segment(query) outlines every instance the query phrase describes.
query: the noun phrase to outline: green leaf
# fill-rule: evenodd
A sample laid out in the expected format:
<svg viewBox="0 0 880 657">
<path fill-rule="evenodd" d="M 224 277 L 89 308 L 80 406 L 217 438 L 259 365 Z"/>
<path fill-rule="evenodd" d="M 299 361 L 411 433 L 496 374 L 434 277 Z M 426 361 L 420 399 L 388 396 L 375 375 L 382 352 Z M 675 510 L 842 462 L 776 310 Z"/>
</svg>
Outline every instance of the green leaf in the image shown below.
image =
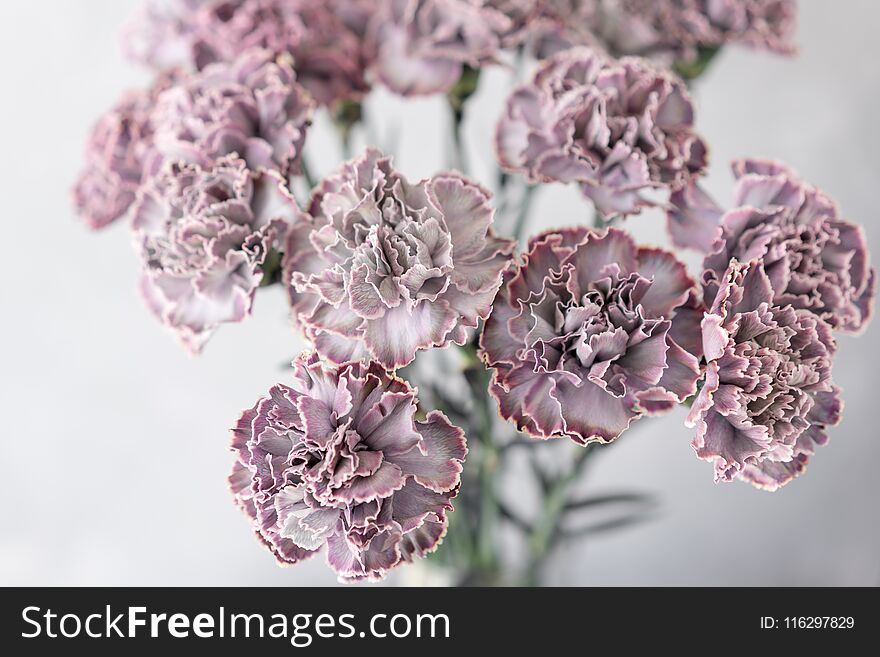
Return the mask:
<svg viewBox="0 0 880 657">
<path fill-rule="evenodd" d="M 591 537 L 622 529 L 640 524 L 656 518 L 656 514 L 640 512 L 594 523 L 575 529 L 562 529 L 559 536 L 564 540 L 575 540 L 580 538 Z"/>
<path fill-rule="evenodd" d="M 676 73 L 687 83 L 692 81 L 703 75 L 716 56 L 720 51 L 720 47 L 698 46 L 696 58 L 691 61 L 687 61 L 683 60 L 675 63 L 673 67 Z"/>
<path fill-rule="evenodd" d="M 267 252 L 262 266 L 263 276 L 259 287 L 267 287 L 281 281 L 282 268 L 281 266 L 282 256 L 276 249 L 272 248 Z"/>
<path fill-rule="evenodd" d="M 615 504 L 637 504 L 649 506 L 654 506 L 657 500 L 652 496 L 648 494 L 635 492 L 627 493 L 612 493 L 592 496 L 568 502 L 565 506 L 565 511 L 574 511 Z"/>
</svg>

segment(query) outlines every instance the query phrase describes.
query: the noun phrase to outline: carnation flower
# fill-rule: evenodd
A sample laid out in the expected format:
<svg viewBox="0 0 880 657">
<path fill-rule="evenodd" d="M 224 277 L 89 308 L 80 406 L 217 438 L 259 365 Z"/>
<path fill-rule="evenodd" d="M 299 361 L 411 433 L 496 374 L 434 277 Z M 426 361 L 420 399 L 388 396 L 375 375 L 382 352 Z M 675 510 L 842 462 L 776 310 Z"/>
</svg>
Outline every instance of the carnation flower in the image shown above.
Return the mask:
<svg viewBox="0 0 880 657">
<path fill-rule="evenodd" d="M 328 563 L 343 580 L 381 579 L 391 568 L 436 549 L 445 532 L 467 450 L 463 432 L 438 411 L 430 411 L 423 421 L 416 419 L 417 394 L 405 381 L 391 376 L 378 364 L 348 363 L 336 369 L 324 369 L 315 353 L 296 360 L 293 385 L 278 384 L 241 416 L 233 430 L 232 448 L 238 456 L 229 480 L 235 500 L 247 512 L 257 535 L 281 564 L 293 564 L 311 556 L 326 545 Z"/>
<path fill-rule="evenodd" d="M 871 317 L 876 289 L 876 272 L 870 265 L 870 257 L 862 228 L 842 218 L 836 204 L 822 192 L 803 181 L 789 169 L 775 162 L 756 160 L 742 160 L 734 162 L 734 172 L 738 179 L 735 190 L 734 207 L 713 223 L 712 216 L 702 216 L 702 233 L 718 237 L 704 261 L 704 267 L 715 281 L 721 280 L 732 257 L 741 260 L 761 259 L 774 291 L 774 303 L 781 306 L 790 305 L 814 312 L 836 329 L 852 332 L 861 331 Z M 679 198 L 681 206 L 674 214 L 694 211 L 688 198 Z M 698 230 L 692 227 L 692 235 L 698 235 Z"/>
<path fill-rule="evenodd" d="M 135 61 L 149 66 L 158 71 L 174 68 L 180 68 L 186 70 L 196 70 L 200 38 L 197 33 L 201 12 L 208 13 L 213 6 L 224 4 L 223 0 L 143 0 L 125 32 L 122 42 L 127 56 Z"/>
<path fill-rule="evenodd" d="M 267 50 L 250 50 L 233 62 L 214 64 L 161 94 L 154 109 L 152 120 L 155 131 L 155 147 L 164 159 L 171 161 L 184 161 L 207 166 L 224 155 L 236 153 L 246 160 L 250 168 L 276 170 L 285 176 L 298 171 L 302 148 L 313 110 L 313 102 L 298 84 L 288 56 L 276 58 Z"/>
<path fill-rule="evenodd" d="M 391 370 L 410 363 L 419 349 L 465 343 L 467 331 L 487 316 L 515 242 L 496 237 L 491 227 L 494 213 L 487 190 L 453 172 L 412 184 L 392 168 L 391 160 L 372 148 L 359 159 L 344 164 L 341 170 L 318 185 L 311 202 L 310 217 L 293 228 L 286 243 L 284 267 L 296 320 L 322 356 L 334 362 L 371 358 Z"/>
<path fill-rule="evenodd" d="M 686 334 L 694 328 L 693 284 L 684 267 L 671 253 L 655 248 L 638 248 L 627 232 L 612 228 L 600 233 L 582 227 L 546 232 L 532 239 L 522 264 L 509 268 L 481 338 L 481 357 L 494 372 L 490 390 L 499 402 L 501 415 L 536 438 L 568 437 L 580 444 L 614 441 L 639 416 L 665 411 L 694 394 L 700 371 L 697 357 L 680 346 L 694 337 Z"/>
<path fill-rule="evenodd" d="M 147 3 L 132 25 L 127 43 L 130 56 L 159 70 L 172 65 L 199 71 L 216 62 L 232 62 L 248 49 L 259 48 L 292 55 L 299 81 L 321 105 L 330 105 L 342 100 L 357 100 L 369 89 L 363 77 L 366 65 L 363 38 L 352 29 L 353 7 L 362 6 L 363 1 L 345 0 L 154 0 Z"/>
<path fill-rule="evenodd" d="M 166 75 L 160 77 L 151 89 L 144 91 L 133 91 L 125 94 L 116 106 L 101 117 L 90 132 L 86 149 L 86 165 L 75 183 L 73 190 L 74 206 L 91 229 L 102 229 L 127 213 L 143 180 L 155 171 L 160 160 L 153 149 L 153 132 L 149 122 L 149 116 L 158 95 L 170 85 L 173 77 Z"/>
<path fill-rule="evenodd" d="M 739 477 L 762 489 L 775 490 L 800 474 L 817 446 L 827 443 L 826 427 L 839 423 L 842 407 L 838 388 L 831 383 L 831 360 L 836 348 L 829 326 L 813 313 L 787 305 L 783 307 L 775 303 L 771 281 L 759 259 L 746 265 L 734 259 L 719 282 L 711 281 L 705 290 L 714 300 L 702 323 L 702 337 L 707 366 L 705 382 L 688 415 L 687 426 L 698 426 L 698 432 L 692 444 L 700 458 L 714 463 L 716 481 Z"/>
<path fill-rule="evenodd" d="M 262 267 L 270 249 L 277 248 L 299 211 L 280 176 L 274 172 L 255 173 L 247 169 L 245 162 L 230 156 L 205 169 L 193 164 L 169 164 L 142 189 L 133 208 L 136 241 L 143 259 L 141 291 L 151 311 L 167 326 L 172 329 L 191 352 L 198 353 L 219 324 L 240 321 L 249 316 L 255 292 L 264 277 Z"/>
<path fill-rule="evenodd" d="M 693 105 L 682 82 L 638 59 L 610 60 L 585 47 L 558 54 L 543 64 L 530 82 L 520 86 L 509 97 L 505 112 L 497 125 L 496 144 L 499 161 L 506 170 L 525 174 L 532 183 L 559 181 L 579 183 L 603 216 L 633 213 L 649 203 L 639 192 L 652 188 L 679 189 L 702 171 L 706 163 L 706 146 L 693 130 Z"/>
<path fill-rule="evenodd" d="M 501 46 L 500 37 L 511 30 L 512 25 L 509 19 L 480 0 L 385 0 L 377 7 L 375 19 L 371 25 L 370 56 L 374 72 L 381 82 L 397 93 L 408 96 L 424 95 L 449 91 L 460 77 L 465 66 L 476 68 L 493 63 Z"/>
<path fill-rule="evenodd" d="M 509 24 L 500 34 L 502 47 L 508 48 L 520 46 L 537 27 L 536 23 L 541 20 L 541 7 L 546 0 L 484 0 L 483 5 L 498 11 L 509 19 Z"/>
<path fill-rule="evenodd" d="M 603 45 L 599 42 L 598 34 L 601 23 L 601 0 L 540 0 L 538 18 L 533 20 L 530 27 L 529 45 L 535 56 L 540 59 L 549 58 L 565 50 L 579 46 L 603 49 Z"/>
<path fill-rule="evenodd" d="M 648 57 L 668 63 L 675 61 L 692 61 L 697 58 L 700 48 L 717 48 L 730 42 L 787 54 L 794 50 L 791 40 L 793 35 L 796 9 L 793 0 L 545 0 L 543 14 L 550 19 L 549 28 L 542 26 L 542 50 L 546 54 L 574 46 L 599 43 L 614 56 L 634 55 Z"/>
</svg>

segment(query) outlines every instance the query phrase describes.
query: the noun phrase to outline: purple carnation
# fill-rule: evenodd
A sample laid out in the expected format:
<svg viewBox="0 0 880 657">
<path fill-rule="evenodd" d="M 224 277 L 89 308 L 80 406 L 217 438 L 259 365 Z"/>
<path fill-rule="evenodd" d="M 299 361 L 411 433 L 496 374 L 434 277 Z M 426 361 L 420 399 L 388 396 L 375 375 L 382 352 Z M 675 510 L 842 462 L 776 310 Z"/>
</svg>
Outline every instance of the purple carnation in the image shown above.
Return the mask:
<svg viewBox="0 0 880 657">
<path fill-rule="evenodd" d="M 366 66 L 363 36 L 352 28 L 357 22 L 352 7 L 363 6 L 363 0 L 154 0 L 147 4 L 132 25 L 127 43 L 130 56 L 157 69 L 176 66 L 191 70 L 201 70 L 214 63 L 233 61 L 248 49 L 259 48 L 292 55 L 299 81 L 320 104 L 329 105 L 341 100 L 357 100 L 369 89 L 363 76 Z"/>
<path fill-rule="evenodd" d="M 700 458 L 714 463 L 716 481 L 739 477 L 762 489 L 775 490 L 801 473 L 816 446 L 827 443 L 826 427 L 839 423 L 842 407 L 838 388 L 831 383 L 831 360 L 836 348 L 829 326 L 812 312 L 775 304 L 771 281 L 759 259 L 745 265 L 734 259 L 722 278 L 707 287 L 708 296 L 716 295 L 702 322 L 702 337 L 707 366 L 705 382 L 688 415 L 688 426 L 698 426 L 698 431 L 692 445 Z"/>
<path fill-rule="evenodd" d="M 694 114 L 692 102 L 682 82 L 638 59 L 610 60 L 585 47 L 561 53 L 546 62 L 539 68 L 532 81 L 517 88 L 508 99 L 506 110 L 497 126 L 496 141 L 498 159 L 505 170 L 523 173 L 532 182 L 578 182 L 603 216 L 632 213 L 649 204 L 639 193 L 650 188 L 680 189 L 702 171 L 706 163 L 706 145 L 693 129 Z"/>
<path fill-rule="evenodd" d="M 238 456 L 229 480 L 236 502 L 246 511 L 259 538 L 281 564 L 293 564 L 310 557 L 326 545 L 328 563 L 342 580 L 381 579 L 391 568 L 436 549 L 447 528 L 447 515 L 457 491 L 467 449 L 463 432 L 438 411 L 429 412 L 423 421 L 416 419 L 417 401 L 414 390 L 403 380 L 392 377 L 376 364 L 350 363 L 335 369 L 324 369 L 315 353 L 296 360 L 293 386 L 279 384 L 240 417 L 233 431 L 232 447 Z"/>
<path fill-rule="evenodd" d="M 88 226 L 95 230 L 103 228 L 126 214 L 143 180 L 155 171 L 160 160 L 153 147 L 153 131 L 148 119 L 159 94 L 171 85 L 172 77 L 166 74 L 148 91 L 133 91 L 126 94 L 114 108 L 102 116 L 92 129 L 88 138 L 86 150 L 86 165 L 75 183 L 73 190 L 74 205 Z"/>
<path fill-rule="evenodd" d="M 545 59 L 574 47 L 584 46 L 604 50 L 604 46 L 598 38 L 602 22 L 599 18 L 604 14 L 601 0 L 540 0 L 538 17 L 532 21 L 528 38 L 530 49 L 538 59 Z"/>
<path fill-rule="evenodd" d="M 512 29 L 511 20 L 480 0 L 385 0 L 379 3 L 371 27 L 370 50 L 373 70 L 379 80 L 395 92 L 407 96 L 424 95 L 449 91 L 460 77 L 465 65 L 476 68 L 495 62 L 501 43 L 501 36 Z"/>
<path fill-rule="evenodd" d="M 521 46 L 536 29 L 542 14 L 541 10 L 545 0 L 484 0 L 483 5 L 498 11 L 509 19 L 509 26 L 500 33 L 502 45 L 506 48 Z"/>
<path fill-rule="evenodd" d="M 489 391 L 498 399 L 502 417 L 515 421 L 519 429 L 539 438 L 567 436 L 579 444 L 614 441 L 639 416 L 666 411 L 695 393 L 700 370 L 697 357 L 683 348 L 698 339 L 693 283 L 682 263 L 665 250 L 637 247 L 628 233 L 614 228 L 598 233 L 580 227 L 544 233 L 532 239 L 523 263 L 507 270 L 492 313 L 485 325 L 481 339 L 481 352 L 485 363 L 495 371 Z"/>
<path fill-rule="evenodd" d="M 263 278 L 262 266 L 269 250 L 278 247 L 299 212 L 281 177 L 275 172 L 251 172 L 243 161 L 230 156 L 219 161 L 210 169 L 183 163 L 169 164 L 141 190 L 133 208 L 136 241 L 143 259 L 141 291 L 152 312 L 177 334 L 183 344 L 193 353 L 198 353 L 219 324 L 240 321 L 249 316 L 255 292 Z"/>
<path fill-rule="evenodd" d="M 692 61 L 697 57 L 699 48 L 716 48 L 732 42 L 785 54 L 795 51 L 791 41 L 794 32 L 796 9 L 793 0 L 544 0 L 543 15 L 549 20 L 540 26 L 540 51 L 548 55 L 573 46 L 599 44 L 614 56 L 643 56 L 669 63 L 673 61 Z"/>
<path fill-rule="evenodd" d="M 173 68 L 180 68 L 186 70 L 197 70 L 196 64 L 198 47 L 197 28 L 200 24 L 200 13 L 209 11 L 211 6 L 223 4 L 223 0 L 144 0 L 125 31 L 123 42 L 123 47 L 127 56 L 136 62 L 147 65 L 158 71 Z"/>
<path fill-rule="evenodd" d="M 289 56 L 274 57 L 271 52 L 264 50 L 250 50 L 233 62 L 214 64 L 161 94 L 152 115 L 156 149 L 165 160 L 189 162 L 207 166 L 224 155 L 236 153 L 246 160 L 250 168 L 275 170 L 284 175 L 297 172 L 307 129 L 312 121 L 313 101 L 297 83 Z"/>
<path fill-rule="evenodd" d="M 349 162 L 318 186 L 310 203 L 310 220 L 301 222 L 290 231 L 285 252 L 285 279 L 289 285 L 295 318 L 322 356 L 334 362 L 371 358 L 391 370 L 410 363 L 419 349 L 465 343 L 468 329 L 474 327 L 488 315 L 515 243 L 495 236 L 492 227 L 494 213 L 487 190 L 453 172 L 412 184 L 392 168 L 391 160 L 372 148 L 361 158 Z"/>
<path fill-rule="evenodd" d="M 870 265 L 870 257 L 862 227 L 842 218 L 837 205 L 822 192 L 803 181 L 789 169 L 775 162 L 756 160 L 742 160 L 734 163 L 734 172 L 738 179 L 735 190 L 734 208 L 724 213 L 713 209 L 710 201 L 690 195 L 673 198 L 678 206 L 669 216 L 673 226 L 682 221 L 682 217 L 690 215 L 692 220 L 684 224 L 688 234 L 705 243 L 710 235 L 716 238 L 703 264 L 708 276 L 717 281 L 722 278 L 732 257 L 746 262 L 756 258 L 761 260 L 774 291 L 774 304 L 789 305 L 814 312 L 836 329 L 853 332 L 863 329 L 871 316 L 876 288 L 876 272 Z"/>
</svg>

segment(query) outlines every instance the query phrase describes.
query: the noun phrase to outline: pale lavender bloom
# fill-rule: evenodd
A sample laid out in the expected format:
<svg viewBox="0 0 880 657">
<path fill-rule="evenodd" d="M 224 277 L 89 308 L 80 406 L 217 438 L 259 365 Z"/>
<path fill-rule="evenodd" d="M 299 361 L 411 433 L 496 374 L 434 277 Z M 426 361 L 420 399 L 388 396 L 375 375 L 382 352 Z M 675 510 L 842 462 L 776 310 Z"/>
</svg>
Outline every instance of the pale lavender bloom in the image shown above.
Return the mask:
<svg viewBox="0 0 880 657">
<path fill-rule="evenodd" d="M 158 71 L 173 68 L 180 68 L 186 70 L 196 70 L 199 46 L 197 33 L 200 26 L 200 13 L 210 11 L 213 7 L 225 4 L 223 0 L 143 0 L 123 34 L 122 45 L 127 56 L 135 61 L 149 66 Z"/>
<path fill-rule="evenodd" d="M 184 163 L 168 164 L 142 188 L 133 207 L 135 239 L 143 261 L 141 291 L 149 307 L 156 317 L 172 330 L 191 353 L 198 353 L 216 328 L 223 323 L 241 321 L 249 316 L 255 293 L 263 278 L 263 265 L 269 250 L 278 248 L 299 211 L 282 178 L 275 172 L 265 171 L 258 173 L 248 170 L 244 161 L 228 156 L 207 169 Z"/>
<path fill-rule="evenodd" d="M 640 194 L 652 188 L 679 189 L 701 173 L 706 163 L 706 145 L 694 130 L 694 111 L 690 97 L 681 81 L 639 59 L 610 60 L 590 49 L 578 48 L 561 53 L 544 63 L 531 81 L 518 87 L 511 95 L 496 130 L 496 148 L 499 161 L 506 170 L 523 174 L 533 183 L 551 182 L 578 183 L 604 217 L 637 212 L 651 203 Z"/>
<path fill-rule="evenodd" d="M 779 163 L 760 160 L 741 160 L 733 163 L 737 179 L 733 206 L 715 223 L 703 213 L 703 233 L 718 236 L 703 263 L 709 277 L 720 281 L 732 257 L 746 262 L 756 258 L 761 260 L 774 292 L 774 303 L 809 310 L 817 314 L 834 328 L 856 333 L 864 328 L 871 317 L 876 289 L 876 271 L 870 266 L 870 256 L 862 227 L 843 218 L 836 204 L 821 191 L 803 181 L 789 169 Z M 699 213 L 681 197 L 679 209 L 674 213 L 691 212 Z"/>
<path fill-rule="evenodd" d="M 826 427 L 839 423 L 842 409 L 839 390 L 831 381 L 831 362 L 836 346 L 829 326 L 816 315 L 808 311 L 775 304 L 772 283 L 759 259 L 746 265 L 734 259 L 720 280 L 710 282 L 705 291 L 714 299 L 702 322 L 703 345 L 707 365 L 705 382 L 693 404 L 687 423 L 699 429 L 692 444 L 699 458 L 714 463 L 716 481 L 728 481 L 738 477 L 766 490 L 775 490 L 800 474 L 817 446 L 827 443 Z"/>
<path fill-rule="evenodd" d="M 380 365 L 355 362 L 333 369 L 322 367 L 317 354 L 303 354 L 296 362 L 292 386 L 278 384 L 252 408 L 243 413 L 233 430 L 232 448 L 238 457 L 228 481 L 236 502 L 247 512 L 257 536 L 282 565 L 301 562 L 326 546 L 327 562 L 343 581 L 382 579 L 391 568 L 435 550 L 444 535 L 467 451 L 464 434 L 439 411 L 430 411 L 423 420 L 417 419 L 417 394 L 406 382 L 387 374 Z"/>
<path fill-rule="evenodd" d="M 543 0 L 544 21 L 537 29 L 538 51 L 545 56 L 573 46 L 598 44 L 614 56 L 644 56 L 669 64 L 675 61 L 693 61 L 698 57 L 700 48 L 715 48 L 732 43 L 788 54 L 793 52 L 792 38 L 794 32 L 796 8 L 793 0 Z"/>
<path fill-rule="evenodd" d="M 544 0 L 484 0 L 483 5 L 498 11 L 509 19 L 509 24 L 500 34 L 502 46 L 506 48 L 518 47 L 526 41 L 537 28 L 538 23 L 542 20 L 541 11 Z"/>
<path fill-rule="evenodd" d="M 539 10 L 537 18 L 532 20 L 528 43 L 530 49 L 538 59 L 545 59 L 574 47 L 585 46 L 604 51 L 599 35 L 603 14 L 601 0 L 539 0 Z M 637 31 L 632 37 L 638 37 Z"/>
<path fill-rule="evenodd" d="M 370 27 L 370 56 L 373 71 L 377 78 L 394 92 L 408 96 L 425 95 L 449 91 L 460 77 L 465 66 L 476 68 L 495 62 L 501 45 L 501 36 L 513 28 L 510 19 L 480 0 L 383 0 L 377 4 L 376 13 Z"/>
<path fill-rule="evenodd" d="M 625 231 L 612 228 L 602 232 L 573 228 L 546 232 L 532 239 L 523 262 L 506 270 L 502 286 L 481 337 L 481 355 L 488 367 L 495 369 L 489 392 L 497 398 L 503 418 L 515 421 L 519 429 L 539 438 L 568 437 L 580 444 L 614 441 L 637 418 L 666 411 L 695 393 L 700 370 L 697 354 L 684 349 L 698 342 L 700 307 L 694 303 L 694 284 L 684 265 L 670 253 L 656 248 L 639 248 Z"/>
<path fill-rule="evenodd" d="M 115 107 L 101 117 L 91 130 L 86 147 L 86 163 L 73 188 L 73 204 L 88 226 L 95 230 L 103 228 L 126 214 L 142 182 L 154 172 L 160 161 L 153 146 L 153 131 L 148 119 L 159 94 L 172 84 L 172 75 L 164 75 L 148 91 L 132 91 L 125 94 Z"/>
<path fill-rule="evenodd" d="M 494 213 L 487 190 L 453 172 L 412 183 L 392 168 L 391 159 L 371 148 L 359 159 L 350 161 L 318 186 L 311 201 L 310 219 L 293 227 L 286 244 L 284 267 L 295 319 L 323 357 L 337 363 L 359 359 L 375 360 L 390 370 L 409 364 L 419 349 L 465 343 L 468 330 L 487 316 L 501 281 L 501 272 L 510 259 L 515 241 L 496 237 L 492 228 Z"/>
<path fill-rule="evenodd" d="M 289 56 L 274 56 L 269 50 L 254 49 L 245 52 L 233 62 L 213 64 L 160 94 L 152 114 L 155 148 L 165 160 L 189 162 L 207 166 L 225 155 L 235 153 L 246 160 L 250 168 L 278 171 L 282 176 L 298 172 L 303 145 L 314 107 L 312 99 L 297 82 Z"/>
<path fill-rule="evenodd" d="M 146 4 L 131 26 L 126 42 L 130 57 L 160 70 L 170 65 L 198 71 L 217 62 L 231 62 L 248 49 L 263 48 L 277 54 L 288 53 L 292 56 L 299 81 L 321 105 L 331 105 L 342 100 L 358 100 L 368 89 L 364 76 L 366 65 L 363 35 L 352 29 L 363 19 L 356 19 L 355 10 L 364 6 L 363 0 L 153 0 Z"/>
</svg>

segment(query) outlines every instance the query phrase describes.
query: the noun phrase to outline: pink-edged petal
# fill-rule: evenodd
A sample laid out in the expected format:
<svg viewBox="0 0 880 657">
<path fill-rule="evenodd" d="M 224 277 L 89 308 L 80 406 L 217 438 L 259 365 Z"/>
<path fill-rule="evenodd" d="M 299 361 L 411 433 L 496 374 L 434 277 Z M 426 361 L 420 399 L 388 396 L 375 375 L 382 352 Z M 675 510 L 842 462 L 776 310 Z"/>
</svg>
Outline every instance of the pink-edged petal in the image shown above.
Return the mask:
<svg viewBox="0 0 880 657">
<path fill-rule="evenodd" d="M 408 452 L 388 456 L 389 460 L 400 467 L 405 475 L 412 475 L 417 483 L 424 487 L 440 493 L 446 492 L 458 486 L 463 462 L 468 451 L 463 431 L 449 422 L 445 415 L 438 411 L 431 411 L 427 416 L 425 422 L 417 422 L 418 430 L 423 440 Z"/>
<path fill-rule="evenodd" d="M 639 302 L 650 316 L 657 318 L 672 317 L 676 308 L 684 304 L 695 284 L 687 271 L 687 267 L 670 252 L 656 248 L 639 248 L 638 253 L 638 273 L 652 280 L 651 286 Z"/>
<path fill-rule="evenodd" d="M 365 344 L 375 359 L 389 369 L 396 369 L 411 363 L 419 349 L 434 346 L 442 346 L 457 320 L 457 314 L 444 303 L 416 303 L 411 310 L 402 305 L 388 311 L 382 318 L 368 321 L 364 330 Z"/>
<path fill-rule="evenodd" d="M 598 441 L 604 443 L 611 442 L 620 436 L 639 413 L 628 405 L 625 400 L 612 396 L 600 387 L 590 382 L 585 382 L 579 387 L 564 380 L 558 383 L 555 395 L 561 407 L 564 420 L 563 432 L 580 445 Z"/>
<path fill-rule="evenodd" d="M 708 253 L 713 250 L 713 246 L 720 235 L 719 225 L 723 212 L 717 204 L 699 184 L 692 184 L 675 191 L 670 197 L 670 207 L 667 211 L 667 225 L 673 244 L 681 248 L 691 248 L 703 253 Z"/>
</svg>

